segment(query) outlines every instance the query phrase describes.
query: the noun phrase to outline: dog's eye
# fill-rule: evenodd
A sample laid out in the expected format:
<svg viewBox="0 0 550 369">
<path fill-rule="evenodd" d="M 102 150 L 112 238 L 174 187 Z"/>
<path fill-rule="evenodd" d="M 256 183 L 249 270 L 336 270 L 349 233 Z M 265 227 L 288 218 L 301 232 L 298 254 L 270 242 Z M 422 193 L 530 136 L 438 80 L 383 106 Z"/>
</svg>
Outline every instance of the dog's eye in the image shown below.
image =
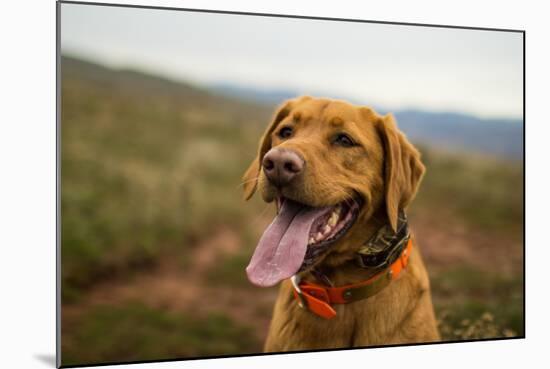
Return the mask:
<svg viewBox="0 0 550 369">
<path fill-rule="evenodd" d="M 288 138 L 292 135 L 293 131 L 292 128 L 287 126 L 288 127 L 284 127 L 279 130 L 278 135 L 281 138 L 286 139 L 284 138 Z"/>
<path fill-rule="evenodd" d="M 356 145 L 356 144 L 347 134 L 341 133 L 334 138 L 333 143 L 340 146 L 345 147 L 351 147 Z"/>
</svg>

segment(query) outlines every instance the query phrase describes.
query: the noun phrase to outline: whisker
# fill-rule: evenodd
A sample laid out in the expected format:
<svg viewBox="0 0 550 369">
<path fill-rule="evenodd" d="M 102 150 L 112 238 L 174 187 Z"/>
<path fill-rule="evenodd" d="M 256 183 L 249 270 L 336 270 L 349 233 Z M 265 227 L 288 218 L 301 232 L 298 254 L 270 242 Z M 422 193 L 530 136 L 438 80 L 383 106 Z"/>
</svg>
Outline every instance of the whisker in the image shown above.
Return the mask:
<svg viewBox="0 0 550 369">
<path fill-rule="evenodd" d="M 259 175 L 255 177 L 248 180 L 242 182 L 236 186 L 238 188 L 244 186 L 246 183 L 258 180 L 259 176 Z"/>
</svg>

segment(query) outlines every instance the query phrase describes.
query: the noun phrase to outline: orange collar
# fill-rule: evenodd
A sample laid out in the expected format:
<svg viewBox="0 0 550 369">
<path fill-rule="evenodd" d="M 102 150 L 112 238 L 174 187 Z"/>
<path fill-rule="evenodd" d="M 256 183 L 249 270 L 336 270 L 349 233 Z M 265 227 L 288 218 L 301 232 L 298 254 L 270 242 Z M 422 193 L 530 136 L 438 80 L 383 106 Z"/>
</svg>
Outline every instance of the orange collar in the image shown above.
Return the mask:
<svg viewBox="0 0 550 369">
<path fill-rule="evenodd" d="M 291 278 L 294 289 L 294 296 L 297 300 L 300 307 L 304 308 L 321 317 L 327 319 L 331 319 L 336 316 L 336 312 L 330 304 L 345 304 L 367 298 L 373 296 L 387 286 L 391 281 L 396 279 L 404 268 L 406 268 L 412 248 L 412 240 L 409 238 L 407 245 L 398 258 L 386 269 L 376 274 L 370 278 L 364 281 L 339 287 L 329 287 L 316 284 L 309 282 L 300 282 L 299 277 L 296 275 Z"/>
</svg>

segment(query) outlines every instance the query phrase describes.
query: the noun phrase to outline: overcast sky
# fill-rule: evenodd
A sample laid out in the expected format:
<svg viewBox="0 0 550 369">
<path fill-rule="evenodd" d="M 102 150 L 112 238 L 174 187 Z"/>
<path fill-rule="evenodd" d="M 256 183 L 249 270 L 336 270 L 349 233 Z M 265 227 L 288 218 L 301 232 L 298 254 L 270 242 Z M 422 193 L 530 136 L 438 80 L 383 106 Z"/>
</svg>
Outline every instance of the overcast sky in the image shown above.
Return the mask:
<svg viewBox="0 0 550 369">
<path fill-rule="evenodd" d="M 484 117 L 522 117 L 523 56 L 522 35 L 518 33 L 326 21 L 159 10 L 108 7 L 72 4 L 62 4 L 61 31 L 62 51 L 87 58 L 114 67 L 132 67 L 180 80 L 203 84 L 222 82 L 267 89 L 276 88 L 291 89 L 301 93 L 347 96 L 368 105 L 378 105 L 393 109 L 409 108 L 460 111 Z"/>
</svg>

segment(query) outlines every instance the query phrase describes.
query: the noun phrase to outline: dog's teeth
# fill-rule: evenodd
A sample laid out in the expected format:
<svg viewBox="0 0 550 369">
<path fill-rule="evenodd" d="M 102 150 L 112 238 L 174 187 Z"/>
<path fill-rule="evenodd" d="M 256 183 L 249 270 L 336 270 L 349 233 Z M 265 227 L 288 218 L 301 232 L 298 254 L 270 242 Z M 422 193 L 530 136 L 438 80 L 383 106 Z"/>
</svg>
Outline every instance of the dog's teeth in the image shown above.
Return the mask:
<svg viewBox="0 0 550 369">
<path fill-rule="evenodd" d="M 338 220 L 338 215 L 334 212 L 333 212 L 330 217 L 328 223 L 331 227 L 335 225 L 337 225 L 336 224 Z"/>
<path fill-rule="evenodd" d="M 331 229 L 331 226 L 327 224 L 327 226 L 326 224 L 323 230 L 323 235 L 325 235 L 329 233 Z"/>
<path fill-rule="evenodd" d="M 315 238 L 316 238 L 317 241 L 321 240 L 323 238 L 323 234 L 320 232 L 318 232 Z"/>
<path fill-rule="evenodd" d="M 312 244 L 315 243 L 315 238 L 314 237 L 310 237 L 309 242 L 308 240 L 308 244 Z"/>
</svg>

